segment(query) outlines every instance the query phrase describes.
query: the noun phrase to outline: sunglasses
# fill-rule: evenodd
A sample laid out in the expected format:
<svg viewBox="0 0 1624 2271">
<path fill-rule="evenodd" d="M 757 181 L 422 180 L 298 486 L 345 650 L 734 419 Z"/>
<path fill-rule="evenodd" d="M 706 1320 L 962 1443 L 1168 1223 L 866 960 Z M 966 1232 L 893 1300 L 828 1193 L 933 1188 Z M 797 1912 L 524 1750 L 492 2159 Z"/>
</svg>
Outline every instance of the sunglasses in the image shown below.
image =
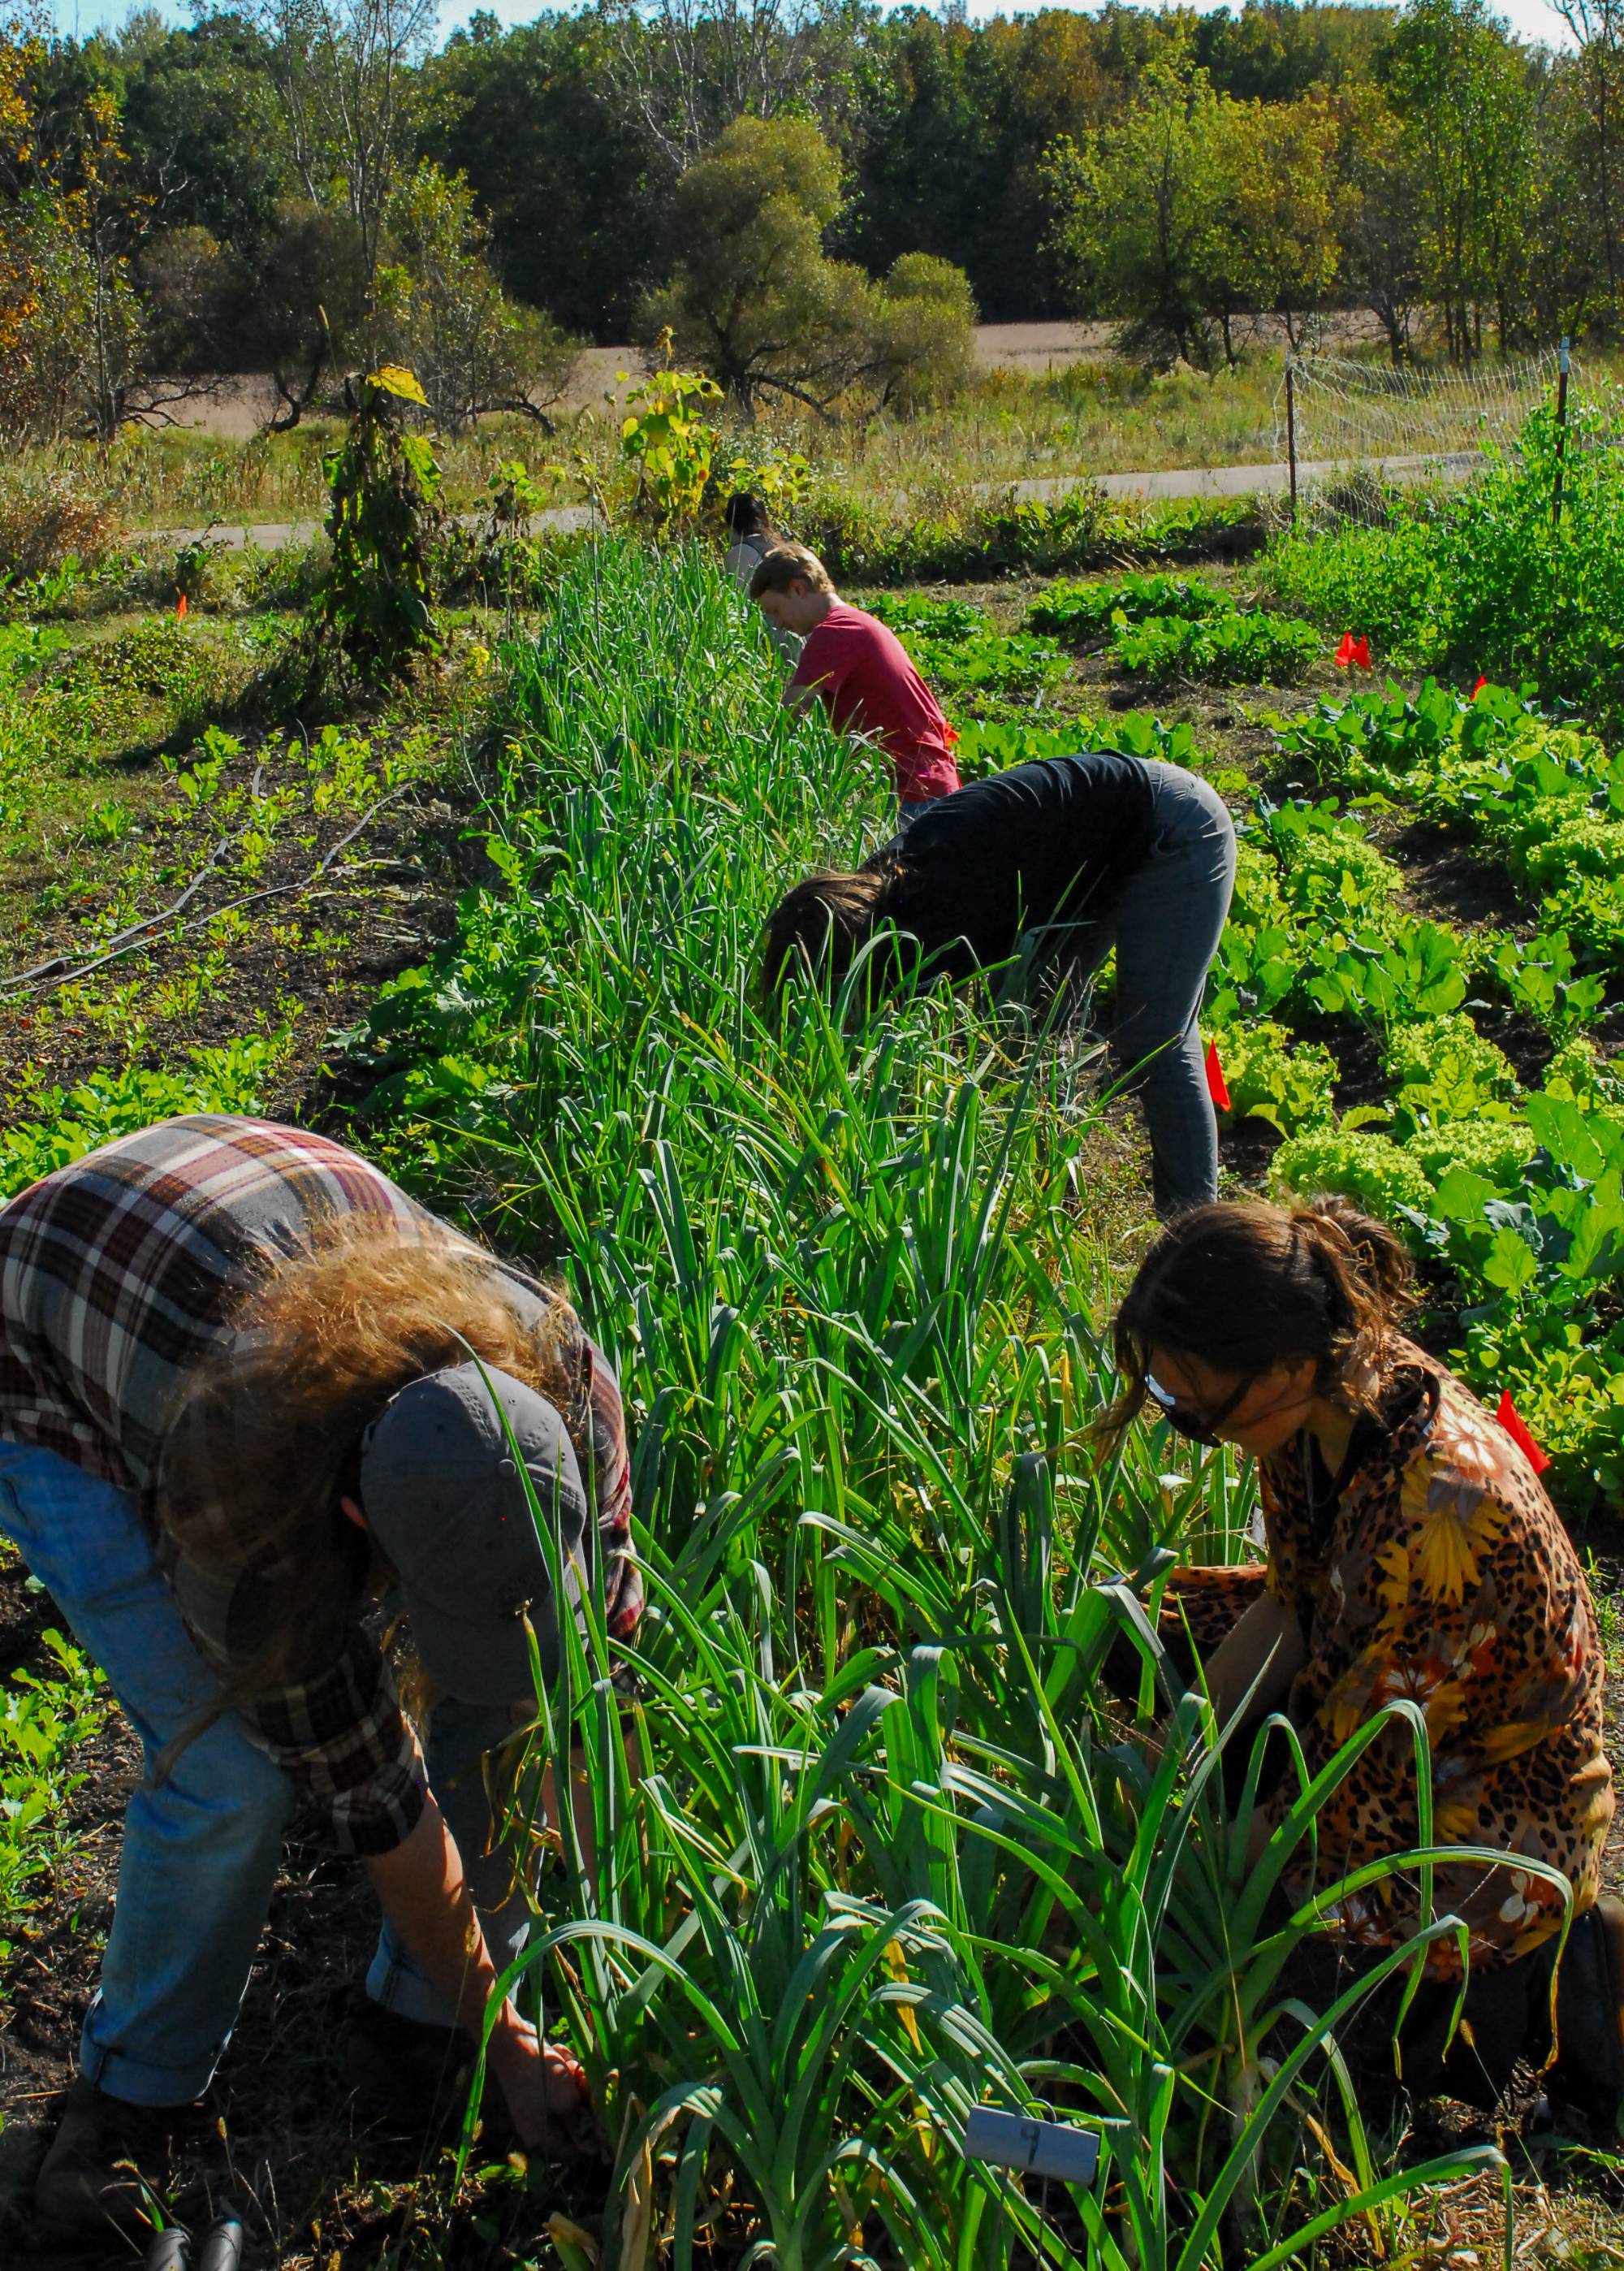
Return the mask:
<svg viewBox="0 0 1624 2271">
<path fill-rule="evenodd" d="M 1180 1436 L 1206 1448 L 1217 1447 L 1221 1440 L 1217 1431 L 1239 1406 L 1253 1384 L 1250 1379 L 1244 1380 L 1216 1409 L 1208 1413 L 1178 1403 L 1177 1399 L 1147 1372 L 1144 1378 L 1145 1390 L 1167 1424 Z"/>
</svg>

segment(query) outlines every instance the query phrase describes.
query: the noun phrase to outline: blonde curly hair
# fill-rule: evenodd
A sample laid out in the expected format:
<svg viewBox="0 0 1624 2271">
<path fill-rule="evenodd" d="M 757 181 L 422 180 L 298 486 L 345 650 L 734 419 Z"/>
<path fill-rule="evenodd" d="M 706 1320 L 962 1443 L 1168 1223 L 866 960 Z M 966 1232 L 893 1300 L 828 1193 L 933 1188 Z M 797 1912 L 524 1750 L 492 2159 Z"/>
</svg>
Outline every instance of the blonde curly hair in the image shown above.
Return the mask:
<svg viewBox="0 0 1624 2271">
<path fill-rule="evenodd" d="M 244 1571 L 263 1578 L 263 1630 L 254 1633 L 251 1661 L 231 1686 L 230 1703 L 304 1676 L 328 1658 L 353 1615 L 370 1549 L 364 1536 L 342 1513 L 341 1498 L 358 1495 L 362 1435 L 392 1396 L 409 1381 L 473 1356 L 541 1392 L 564 1417 L 581 1456 L 588 1456 L 585 1383 L 571 1374 L 583 1344 L 573 1309 L 557 1292 L 537 1329 L 515 1308 L 493 1256 L 429 1225 L 415 1241 L 394 1220 L 352 1222 L 330 1232 L 313 1248 L 278 1259 L 227 1306 L 219 1354 L 191 1374 L 167 1426 L 154 1483 L 159 1524 L 195 1569 L 227 1582 Z"/>
</svg>

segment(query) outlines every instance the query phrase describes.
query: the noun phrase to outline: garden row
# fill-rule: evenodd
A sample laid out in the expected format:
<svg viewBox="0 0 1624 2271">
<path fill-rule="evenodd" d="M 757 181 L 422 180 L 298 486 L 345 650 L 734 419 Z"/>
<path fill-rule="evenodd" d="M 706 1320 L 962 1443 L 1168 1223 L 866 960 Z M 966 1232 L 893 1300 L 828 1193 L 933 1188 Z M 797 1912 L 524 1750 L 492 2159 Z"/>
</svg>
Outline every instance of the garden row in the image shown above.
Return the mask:
<svg viewBox="0 0 1624 2271">
<path fill-rule="evenodd" d="M 1272 1164 L 1277 1185 L 1346 1189 L 1406 1227 L 1471 1380 L 1493 1402 L 1507 1390 L 1556 1466 L 1556 1485 L 1573 1506 L 1624 1494 L 1624 1091 L 1597 1044 L 1624 961 L 1624 795 L 1617 762 L 1594 737 L 1543 718 L 1515 694 L 1485 686 L 1469 698 L 1428 681 L 1413 698 L 1391 687 L 1278 726 L 1282 758 L 1376 812 L 1422 816 L 1442 825 L 1510 882 L 1524 917 L 1516 929 L 1457 929 L 1403 910 L 1404 871 L 1372 846 L 1357 815 L 1328 800 L 1261 808 L 1207 1003 L 1237 1112 L 1264 1112 L 1288 1137 Z M 1338 1115 L 1333 1107 L 1335 1066 L 1319 1037 L 1353 1027 L 1375 1041 L 1385 1088 Z"/>
<path fill-rule="evenodd" d="M 679 2267 L 753 2239 L 790 2271 L 871 2253 L 923 2266 L 1011 2263 L 1024 2233 L 1053 2261 L 1272 2267 L 1367 2207 L 1391 2245 L 1390 2206 L 1437 2167 L 1384 2174 L 1360 2110 L 1324 2063 L 1324 2020 L 1298 2024 L 1261 2085 L 1255 2061 L 1287 1951 L 1311 1918 L 1264 1930 L 1264 1908 L 1287 1850 L 1311 1832 L 1318 1791 L 1252 1865 L 1212 1776 L 1143 1772 L 1101 1705 L 1100 1666 L 1116 1638 L 1155 1653 L 1132 1599 L 1172 1545 L 1216 1560 L 1242 1553 L 1251 1500 L 1219 1461 L 1191 1473 L 1159 1429 L 1101 1471 L 1084 1453 L 1084 1432 L 1111 1384 L 1095 1323 L 1107 1301 L 1086 1164 L 1098 1112 L 1086 1068 L 1010 1046 L 1009 1015 L 974 992 L 914 999 L 853 1035 L 807 992 L 768 1020 L 755 995 L 761 922 L 787 877 L 871 848 L 887 822 L 871 763 L 815 722 L 788 726 L 761 632 L 701 555 L 604 544 L 566 575 L 536 644 L 514 648 L 491 854 L 502 882 L 467 895 L 455 946 L 388 988 L 351 1051 L 375 1083 L 361 1140 L 400 1176 L 519 1253 L 555 1264 L 619 1368 L 634 1422 L 634 1518 L 653 1605 L 639 1645 L 641 1784 L 627 1783 L 601 1629 L 590 1616 L 548 1726 L 555 1747 L 572 1722 L 591 1764 L 602 1886 L 567 1851 L 534 1959 L 580 2045 L 619 2147 L 615 2200 L 661 2203 Z M 1101 2126 L 1108 2168 L 1094 2191 L 1049 2208 L 956 2150 L 969 2107 L 1047 2107 Z M 1312 2103 L 1341 2156 L 1325 2163 L 1301 2118 Z"/>
<path fill-rule="evenodd" d="M 1183 679 L 1219 685 L 1294 683 L 1325 653 L 1325 639 L 1314 624 L 1240 606 L 1227 590 L 1205 579 L 1150 571 L 1104 581 L 1055 581 L 1029 606 L 1022 631 L 1003 634 L 992 629 L 984 611 L 967 601 L 911 593 L 875 595 L 865 604 L 903 638 L 919 669 L 953 711 L 967 710 L 979 719 L 1014 719 L 1041 707 L 1072 674 L 1074 649 L 1097 650 L 1111 670 L 1155 686 Z"/>
</svg>

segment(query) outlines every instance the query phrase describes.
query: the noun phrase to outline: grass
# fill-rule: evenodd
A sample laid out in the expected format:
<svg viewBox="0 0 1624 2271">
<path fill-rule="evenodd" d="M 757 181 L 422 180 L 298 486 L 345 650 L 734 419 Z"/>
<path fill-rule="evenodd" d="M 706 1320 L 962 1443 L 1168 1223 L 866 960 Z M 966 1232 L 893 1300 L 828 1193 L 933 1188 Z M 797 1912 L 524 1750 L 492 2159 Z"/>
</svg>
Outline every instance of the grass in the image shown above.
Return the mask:
<svg viewBox="0 0 1624 2271">
<path fill-rule="evenodd" d="M 959 400 L 921 420 L 883 417 L 855 428 L 812 420 L 725 428 L 724 458 L 737 449 L 752 457 L 774 445 L 805 451 L 822 473 L 869 493 L 906 488 L 929 511 L 945 490 L 983 482 L 997 486 L 1031 476 L 1173 465 L 1259 462 L 1276 457 L 1273 406 L 1280 378 L 1278 353 L 1250 356 L 1234 376 L 1155 377 L 1109 359 L 1040 376 L 989 372 Z M 328 503 L 322 461 L 339 431 L 336 421 L 315 418 L 287 434 L 234 440 L 189 428 L 130 429 L 107 451 L 70 443 L 40 456 L 98 496 L 118 525 L 130 531 L 246 521 L 320 520 Z M 482 503 L 500 465 L 522 458 L 564 498 L 581 495 L 569 469 L 580 451 L 603 477 L 618 461 L 619 419 L 593 407 L 559 416 L 557 432 L 546 438 L 529 419 L 494 415 L 469 435 L 437 442 L 450 508 L 467 510 Z"/>
</svg>

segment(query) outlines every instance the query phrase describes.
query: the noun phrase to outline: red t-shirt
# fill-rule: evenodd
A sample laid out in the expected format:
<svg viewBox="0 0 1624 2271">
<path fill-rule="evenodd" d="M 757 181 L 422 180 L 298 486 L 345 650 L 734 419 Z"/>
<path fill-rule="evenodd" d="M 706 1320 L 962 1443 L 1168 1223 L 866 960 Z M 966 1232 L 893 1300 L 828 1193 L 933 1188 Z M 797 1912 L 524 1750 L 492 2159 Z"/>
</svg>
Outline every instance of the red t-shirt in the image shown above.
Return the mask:
<svg viewBox="0 0 1624 2271">
<path fill-rule="evenodd" d="M 905 806 L 954 793 L 961 786 L 950 748 L 958 737 L 894 634 L 875 617 L 838 600 L 806 639 L 790 685 L 817 689 L 836 731 L 875 736 L 893 759 L 898 798 Z"/>
</svg>

